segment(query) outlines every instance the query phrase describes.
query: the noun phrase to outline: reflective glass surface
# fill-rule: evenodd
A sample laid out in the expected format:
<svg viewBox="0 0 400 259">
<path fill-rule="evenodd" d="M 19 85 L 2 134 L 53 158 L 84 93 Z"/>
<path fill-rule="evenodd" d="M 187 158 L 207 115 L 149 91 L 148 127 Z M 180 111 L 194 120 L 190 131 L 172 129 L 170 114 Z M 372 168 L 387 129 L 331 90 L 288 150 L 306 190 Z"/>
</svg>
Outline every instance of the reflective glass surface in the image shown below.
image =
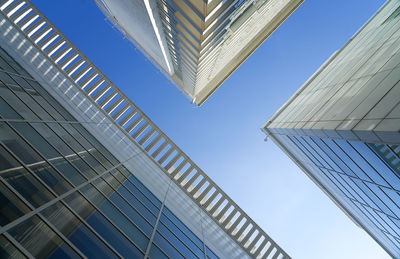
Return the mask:
<svg viewBox="0 0 400 259">
<path fill-rule="evenodd" d="M 311 162 L 314 166 L 307 166 L 313 174 L 324 186 L 328 186 L 334 196 L 344 202 L 344 206 L 352 212 L 359 219 L 361 215 L 370 221 L 360 222 L 375 235 L 383 235 L 387 238 L 384 245 L 400 250 L 400 176 L 399 172 L 400 160 L 400 149 L 398 145 L 375 144 L 336 139 L 320 138 L 304 136 L 279 136 L 280 140 L 284 142 L 288 147 L 292 146 L 291 151 L 306 165 Z"/>
<path fill-rule="evenodd" d="M 147 250 L 150 258 L 205 258 L 203 241 L 190 230 L 152 193 L 85 128 L 93 125 L 87 122 L 79 122 L 65 109 L 36 81 L 6 53 L 0 47 L 0 226 L 1 258 L 49 257 L 54 258 L 79 258 L 83 256 L 90 258 L 144 258 Z M 207 257 L 217 258 L 212 251 L 207 248 Z M 149 241 L 154 233 L 153 243 Z"/>
</svg>

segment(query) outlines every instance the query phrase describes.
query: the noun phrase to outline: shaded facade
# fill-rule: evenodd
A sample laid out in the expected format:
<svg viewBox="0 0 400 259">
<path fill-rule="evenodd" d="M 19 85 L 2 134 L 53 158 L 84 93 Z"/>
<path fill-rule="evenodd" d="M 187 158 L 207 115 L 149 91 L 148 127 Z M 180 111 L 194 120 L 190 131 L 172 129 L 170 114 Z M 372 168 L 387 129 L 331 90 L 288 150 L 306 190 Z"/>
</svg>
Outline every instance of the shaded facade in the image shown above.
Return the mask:
<svg viewBox="0 0 400 259">
<path fill-rule="evenodd" d="M 210 1 L 194 0 L 94 0 L 109 19 L 119 28 L 122 33 L 144 52 L 165 75 L 169 78 L 197 105 L 201 105 L 222 83 L 299 5 L 304 0 L 216 0 Z"/>
<path fill-rule="evenodd" d="M 400 2 L 396 0 L 389 0 L 374 15 L 340 50 L 336 51 L 286 103 L 265 124 L 262 129 L 325 193 L 357 224 L 365 230 L 393 257 L 400 258 L 400 97 Z"/>
<path fill-rule="evenodd" d="M 287 254 L 255 223 L 188 157 L 42 14 L 28 1 L 0 1 L 0 197 L 0 228 L 1 257 L 106 258 L 122 257 L 127 258 L 265 258 L 269 256 L 289 258 Z"/>
</svg>

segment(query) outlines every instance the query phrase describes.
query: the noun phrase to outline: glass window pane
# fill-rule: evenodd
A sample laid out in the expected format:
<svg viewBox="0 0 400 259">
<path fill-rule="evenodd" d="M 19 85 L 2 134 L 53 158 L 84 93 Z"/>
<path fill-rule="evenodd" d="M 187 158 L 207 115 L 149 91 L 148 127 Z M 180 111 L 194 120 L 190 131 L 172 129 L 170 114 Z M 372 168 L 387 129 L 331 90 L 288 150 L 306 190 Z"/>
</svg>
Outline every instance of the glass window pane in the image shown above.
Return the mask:
<svg viewBox="0 0 400 259">
<path fill-rule="evenodd" d="M 58 202 L 46 209 L 41 212 L 45 217 L 85 255 L 90 258 L 117 258 L 117 256 L 95 235 L 76 217 L 68 210 L 65 206 Z"/>
<path fill-rule="evenodd" d="M 22 119 L 22 117 L 7 103 L 4 99 L 0 97 L 0 116 L 7 119 Z"/>
<path fill-rule="evenodd" d="M 91 185 L 87 185 L 81 189 L 85 196 L 97 206 L 109 219 L 135 243 L 138 247 L 145 251 L 147 246 L 148 240 L 138 228 L 109 201 L 105 199 L 103 195 L 96 189 Z"/>
<path fill-rule="evenodd" d="M 91 143 L 90 145 L 94 146 L 96 149 L 97 150 L 101 152 L 107 159 L 109 161 L 114 165 L 115 165 L 119 164 L 119 161 L 101 144 L 81 125 L 77 124 L 73 124 L 73 126 L 83 137 L 85 139 Z"/>
<path fill-rule="evenodd" d="M 39 156 L 37 152 L 35 151 L 20 137 L 4 122 L 0 122 L 0 141 L 4 143 L 14 154 L 26 164 L 30 164 L 38 162 L 43 160 L 43 158 Z"/>
<path fill-rule="evenodd" d="M 154 243 L 158 245 L 170 258 L 184 258 L 184 256 L 177 251 L 165 238 L 160 235 L 160 233 L 156 232 L 154 236 Z"/>
<path fill-rule="evenodd" d="M 64 118 L 64 120 L 69 121 L 76 121 L 76 119 L 72 117 L 72 115 L 67 112 L 64 107 L 63 107 L 46 91 L 45 91 L 39 83 L 33 80 L 30 80 L 28 79 L 29 84 L 48 102 L 60 113 L 61 113 Z"/>
<path fill-rule="evenodd" d="M 51 128 L 57 135 L 71 147 L 74 151 L 74 152 L 78 153 L 85 150 L 68 132 L 57 123 L 47 123 L 47 126 Z"/>
<path fill-rule="evenodd" d="M 28 213 L 30 210 L 21 200 L 2 183 L 0 181 L 0 225 L 3 226 Z"/>
<path fill-rule="evenodd" d="M 161 249 L 157 247 L 157 245 L 153 243 L 151 246 L 149 253 L 149 257 L 153 259 L 167 259 L 168 257 Z"/>
<path fill-rule="evenodd" d="M 35 175 L 36 175 L 42 180 L 55 192 L 60 195 L 68 191 L 68 190 L 72 189 L 72 185 L 68 182 L 52 167 L 48 163 L 43 161 L 43 162 L 33 164 L 29 166 L 29 167 Z"/>
<path fill-rule="evenodd" d="M 0 237 L 0 257 L 5 259 L 6 258 L 27 258 L 12 244 L 2 235 Z"/>
<path fill-rule="evenodd" d="M 167 228 L 165 226 L 163 223 L 161 223 L 157 225 L 157 231 L 177 249 L 184 257 L 189 258 L 196 258 L 197 256 L 185 246 L 187 244 L 185 244 L 180 240 Z M 200 253 L 200 258 L 203 254 L 203 258 L 204 257 L 203 253 Z"/>
<path fill-rule="evenodd" d="M 30 109 L 10 90 L 0 81 L 0 96 L 16 111 L 25 119 L 38 119 L 37 115 L 33 113 L 34 112 Z M 2 72 L 0 70 L 0 76 Z"/>
<path fill-rule="evenodd" d="M 202 257 L 203 254 L 202 249 L 203 251 L 202 247 L 197 247 L 186 235 L 163 214 L 161 216 L 161 222 L 175 235 L 199 257 Z"/>
<path fill-rule="evenodd" d="M 144 254 L 140 252 L 138 248 L 137 248 L 118 230 L 102 215 L 97 211 L 95 210 L 93 206 L 89 204 L 84 197 L 77 193 L 73 193 L 64 200 L 71 206 L 81 217 L 85 219 L 88 224 L 98 233 L 116 250 L 125 258 L 143 258 Z"/>
<path fill-rule="evenodd" d="M 28 141 L 46 158 L 49 159 L 61 156 L 61 154 L 54 149 L 46 140 L 27 123 L 23 122 L 11 122 L 10 124 Z"/>
<path fill-rule="evenodd" d="M 64 156 L 66 156 L 74 154 L 74 153 L 71 148 L 68 147 L 63 140 L 52 131 L 46 124 L 42 123 L 31 123 L 31 126 L 45 139 L 53 146 L 57 149 L 58 152 L 57 156 L 59 156 L 59 152 Z"/>
<path fill-rule="evenodd" d="M 121 211 L 125 213 L 136 225 L 139 228 L 149 237 L 151 236 L 152 230 L 153 229 L 151 225 L 134 209 L 130 206 L 127 201 L 124 200 L 121 196 L 116 193 L 115 193 L 110 196 L 110 200 L 117 206 L 121 209 Z"/>
<path fill-rule="evenodd" d="M 32 216 L 34 217 L 29 218 L 8 231 L 10 235 L 14 238 L 28 251 L 35 257 L 40 258 L 51 256 L 55 252 L 59 255 L 67 256 L 75 258 L 79 257 L 69 246 L 65 245 L 61 246 L 63 242 L 60 237 L 53 232 L 45 223 L 36 216 Z"/>
<path fill-rule="evenodd" d="M 186 236 L 188 236 L 199 248 L 203 249 L 203 244 L 201 240 L 190 230 L 171 212 L 168 208 L 164 207 L 163 212 L 171 221 L 172 222 L 177 226 L 178 226 L 180 230 L 184 232 Z"/>
<path fill-rule="evenodd" d="M 14 159 L 3 146 L 0 145 L 0 172 L 8 169 L 12 169 L 17 167 L 21 167 L 21 164 Z"/>
<path fill-rule="evenodd" d="M 132 193 L 128 191 L 128 190 L 125 186 L 121 186 L 118 190 L 118 191 L 125 199 L 129 200 L 130 204 L 136 208 L 140 213 L 142 215 L 154 226 L 156 219 L 156 215 L 152 214 L 149 209 L 144 206 Z"/>
<path fill-rule="evenodd" d="M 209 249 L 206 245 L 206 254 L 208 258 L 213 259 L 220 259 Z"/>
<path fill-rule="evenodd" d="M 81 184 L 87 180 L 81 175 L 77 169 L 72 166 L 69 162 L 62 157 L 60 157 L 56 159 L 49 160 L 52 165 L 60 172 L 75 186 L 77 186 Z"/>
</svg>

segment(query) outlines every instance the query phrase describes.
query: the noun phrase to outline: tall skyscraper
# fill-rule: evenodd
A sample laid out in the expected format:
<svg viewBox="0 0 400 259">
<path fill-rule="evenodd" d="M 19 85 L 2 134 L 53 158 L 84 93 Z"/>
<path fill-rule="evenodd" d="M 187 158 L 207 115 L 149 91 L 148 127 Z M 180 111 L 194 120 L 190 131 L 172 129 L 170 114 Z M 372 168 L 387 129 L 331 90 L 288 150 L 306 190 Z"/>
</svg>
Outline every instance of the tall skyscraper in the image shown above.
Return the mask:
<svg viewBox="0 0 400 259">
<path fill-rule="evenodd" d="M 340 50 L 336 51 L 274 115 L 262 128 L 268 136 L 357 224 L 370 234 L 389 254 L 396 258 L 400 258 L 400 0 L 389 0 L 382 7 Z"/>
<path fill-rule="evenodd" d="M 27 0 L 0 1 L 0 232 L 0 258 L 46 257 L 61 258 L 89 257 L 94 258 L 268 258 L 290 258 L 287 254 L 184 153 L 42 14 Z"/>
<path fill-rule="evenodd" d="M 197 104 L 201 105 L 222 83 L 299 5 L 304 0 L 214 0 L 210 1 L 200 0 L 95 0 L 98 5 L 123 34 L 142 50 L 146 56 L 150 58 L 160 70 Z"/>
</svg>

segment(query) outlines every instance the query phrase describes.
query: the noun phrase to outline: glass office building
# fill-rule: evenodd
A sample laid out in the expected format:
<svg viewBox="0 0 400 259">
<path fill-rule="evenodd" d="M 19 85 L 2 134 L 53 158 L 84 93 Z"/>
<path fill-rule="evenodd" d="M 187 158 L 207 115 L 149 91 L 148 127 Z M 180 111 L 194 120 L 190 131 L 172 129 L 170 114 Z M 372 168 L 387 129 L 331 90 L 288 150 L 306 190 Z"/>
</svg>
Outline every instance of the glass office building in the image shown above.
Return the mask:
<svg viewBox="0 0 400 259">
<path fill-rule="evenodd" d="M 123 36 L 131 40 L 171 81 L 197 105 L 201 105 L 236 69 L 289 16 L 304 0 L 215 0 L 209 1 L 195 0 L 96 0 L 95 1 L 108 18 L 121 32 Z"/>
<path fill-rule="evenodd" d="M 186 155 L 96 67 L 38 10 L 29 1 L 0 1 L 0 209 L 0 258 L 45 258 L 211 258 L 291 258 L 255 223 Z"/>
<path fill-rule="evenodd" d="M 342 48 L 334 53 L 321 67 L 273 116 L 262 128 L 265 133 L 340 207 L 352 220 L 366 231 L 394 258 L 400 258 L 400 101 L 400 0 L 389 0 L 376 13 Z"/>
</svg>

